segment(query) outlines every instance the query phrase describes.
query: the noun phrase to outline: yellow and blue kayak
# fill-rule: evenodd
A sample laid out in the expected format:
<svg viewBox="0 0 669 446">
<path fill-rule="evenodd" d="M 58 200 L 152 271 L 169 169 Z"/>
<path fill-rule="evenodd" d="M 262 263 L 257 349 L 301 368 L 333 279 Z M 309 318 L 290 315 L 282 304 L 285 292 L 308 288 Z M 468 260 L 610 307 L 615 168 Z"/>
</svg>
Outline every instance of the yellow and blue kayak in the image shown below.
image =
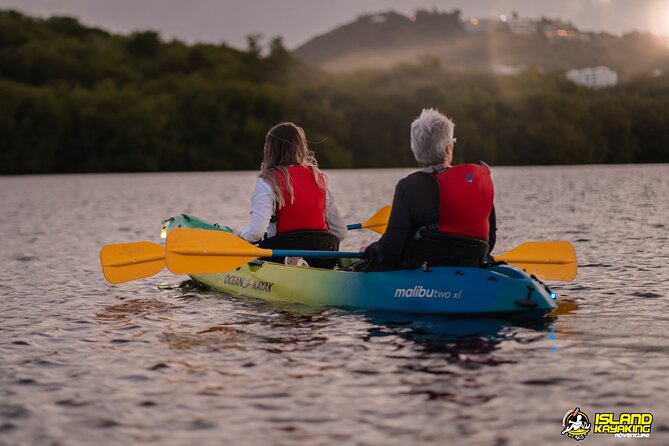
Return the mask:
<svg viewBox="0 0 669 446">
<path fill-rule="evenodd" d="M 556 308 L 555 295 L 546 285 L 517 267 L 506 264 L 483 268 L 471 267 L 433 267 L 427 270 L 420 269 L 377 272 L 357 272 L 294 266 L 264 261 L 254 261 L 229 272 L 210 274 L 197 274 L 190 276 L 196 281 L 234 296 L 246 296 L 271 301 L 293 302 L 313 306 L 330 306 L 397 311 L 409 313 L 463 315 L 503 315 L 529 317 L 542 317 Z M 215 230 L 232 231 L 227 227 L 222 227 L 191 216 L 182 215 L 171 219 L 167 231 L 177 228 L 197 228 Z"/>
</svg>

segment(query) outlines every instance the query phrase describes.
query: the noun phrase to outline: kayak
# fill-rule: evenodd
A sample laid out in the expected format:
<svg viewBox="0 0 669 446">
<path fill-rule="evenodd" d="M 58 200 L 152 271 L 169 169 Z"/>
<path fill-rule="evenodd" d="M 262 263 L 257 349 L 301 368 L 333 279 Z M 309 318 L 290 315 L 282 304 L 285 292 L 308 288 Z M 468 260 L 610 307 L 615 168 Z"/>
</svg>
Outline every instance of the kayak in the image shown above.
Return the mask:
<svg viewBox="0 0 669 446">
<path fill-rule="evenodd" d="M 260 260 L 256 260 L 229 272 L 208 274 L 191 274 L 193 280 L 233 296 L 243 296 L 272 301 L 299 303 L 311 306 L 328 306 L 395 311 L 404 313 L 493 316 L 500 315 L 527 317 L 542 317 L 556 308 L 556 296 L 545 284 L 516 267 L 508 264 L 486 267 L 454 267 L 448 266 L 375 272 L 358 272 L 289 265 Z M 233 232 L 229 227 L 213 224 L 193 216 L 181 215 L 167 221 L 166 232 L 179 228 L 195 228 Z"/>
</svg>

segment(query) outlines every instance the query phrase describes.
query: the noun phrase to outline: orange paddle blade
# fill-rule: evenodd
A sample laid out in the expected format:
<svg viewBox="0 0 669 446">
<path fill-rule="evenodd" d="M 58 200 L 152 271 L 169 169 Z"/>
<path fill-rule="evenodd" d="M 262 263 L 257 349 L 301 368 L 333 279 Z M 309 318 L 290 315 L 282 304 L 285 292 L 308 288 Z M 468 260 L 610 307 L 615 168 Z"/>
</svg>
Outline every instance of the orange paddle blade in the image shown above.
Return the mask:
<svg viewBox="0 0 669 446">
<path fill-rule="evenodd" d="M 360 225 L 362 228 L 366 228 L 376 232 L 380 234 L 384 234 L 386 230 L 389 218 L 391 211 L 391 206 L 385 206 L 374 214 L 374 215 Z"/>
<path fill-rule="evenodd" d="M 132 242 L 128 243 L 105 245 L 100 252 L 100 259 L 104 275 L 108 282 L 115 284 L 131 281 L 152 276 L 162 271 L 165 266 L 165 251 L 162 246 L 154 243 L 146 242 Z"/>
<path fill-rule="evenodd" d="M 186 228 L 179 228 L 171 231 L 167 237 L 166 248 L 166 263 L 169 270 L 176 274 L 197 274 L 226 272 L 234 269 L 260 257 L 268 257 L 272 256 L 272 250 L 259 248 L 228 232 Z"/>
<path fill-rule="evenodd" d="M 577 271 L 577 263 L 576 252 L 572 244 L 566 241 L 547 241 L 541 242 L 534 241 L 524 243 L 502 255 L 495 256 L 495 260 L 508 262 L 542 279 L 548 280 L 571 281 L 576 277 Z"/>
</svg>

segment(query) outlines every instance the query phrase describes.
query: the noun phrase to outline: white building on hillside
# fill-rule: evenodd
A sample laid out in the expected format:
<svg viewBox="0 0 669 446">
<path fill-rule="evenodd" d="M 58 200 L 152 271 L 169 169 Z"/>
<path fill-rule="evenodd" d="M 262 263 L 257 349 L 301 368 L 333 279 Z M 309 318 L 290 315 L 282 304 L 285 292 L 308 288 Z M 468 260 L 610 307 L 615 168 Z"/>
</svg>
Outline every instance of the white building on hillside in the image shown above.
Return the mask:
<svg viewBox="0 0 669 446">
<path fill-rule="evenodd" d="M 527 65 L 516 65 L 514 66 L 510 65 L 496 64 L 491 67 L 493 73 L 497 75 L 504 76 L 515 76 L 521 74 L 527 70 Z"/>
<path fill-rule="evenodd" d="M 566 72 L 566 78 L 579 85 L 594 89 L 615 86 L 618 81 L 618 76 L 616 72 L 605 66 L 597 66 L 599 67 L 594 67 L 579 69 L 572 69 Z"/>
<path fill-rule="evenodd" d="M 544 20 L 540 25 L 543 33 L 550 43 L 555 43 L 562 41 L 582 41 L 587 42 L 591 40 L 591 36 L 578 30 L 577 28 L 570 23 L 559 21 L 561 20 Z"/>
<path fill-rule="evenodd" d="M 384 23 L 386 22 L 388 17 L 385 13 L 377 13 L 379 14 L 374 14 L 370 16 L 370 21 L 375 24 Z"/>
<path fill-rule="evenodd" d="M 518 35 L 529 37 L 536 35 L 538 30 L 538 23 L 534 20 L 514 17 L 507 22 L 508 26 L 510 30 L 513 34 Z"/>
<path fill-rule="evenodd" d="M 493 23 L 493 21 L 489 19 L 480 19 L 473 17 L 464 22 L 465 31 L 472 33 L 487 33 L 491 31 Z"/>
</svg>

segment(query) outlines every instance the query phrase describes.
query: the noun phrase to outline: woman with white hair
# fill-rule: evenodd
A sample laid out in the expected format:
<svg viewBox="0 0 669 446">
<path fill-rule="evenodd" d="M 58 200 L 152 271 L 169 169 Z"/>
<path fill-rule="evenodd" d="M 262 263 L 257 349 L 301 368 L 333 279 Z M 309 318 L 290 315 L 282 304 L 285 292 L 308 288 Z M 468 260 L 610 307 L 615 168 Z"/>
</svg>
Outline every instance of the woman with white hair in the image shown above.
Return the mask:
<svg viewBox="0 0 669 446">
<path fill-rule="evenodd" d="M 494 190 L 488 166 L 482 163 L 451 166 L 454 143 L 454 122 L 434 109 L 424 109 L 411 125 L 411 148 L 418 163 L 422 169 L 400 180 L 396 188 L 387 230 L 380 240 L 368 246 L 364 254 L 372 269 L 379 269 L 373 265 L 383 265 L 408 268 L 421 266 L 425 267 L 443 265 L 479 266 L 485 260 L 495 243 L 496 225 L 494 207 Z"/>
</svg>

